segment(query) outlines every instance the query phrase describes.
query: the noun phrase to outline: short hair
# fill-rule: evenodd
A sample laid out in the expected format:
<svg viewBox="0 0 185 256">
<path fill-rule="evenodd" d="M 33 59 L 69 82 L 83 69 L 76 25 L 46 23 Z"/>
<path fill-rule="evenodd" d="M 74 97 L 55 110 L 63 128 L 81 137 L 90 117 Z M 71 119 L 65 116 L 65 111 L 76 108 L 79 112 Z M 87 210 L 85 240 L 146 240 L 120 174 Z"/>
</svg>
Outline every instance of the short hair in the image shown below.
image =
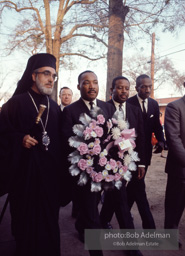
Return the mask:
<svg viewBox="0 0 185 256">
<path fill-rule="evenodd" d="M 94 72 L 90 70 L 87 70 L 79 74 L 78 79 L 78 84 L 80 84 L 80 81 L 83 74 L 88 73 L 92 73 L 96 74 Z"/>
<path fill-rule="evenodd" d="M 129 83 L 130 84 L 129 80 L 125 77 L 123 76 L 118 76 L 114 78 L 112 82 L 112 89 L 116 88 L 115 87 L 116 81 L 119 80 L 127 80 Z"/>
<path fill-rule="evenodd" d="M 59 94 L 60 96 L 60 94 L 63 89 L 67 89 L 71 90 L 71 91 L 73 95 L 73 91 L 68 87 L 65 86 L 61 88 Z"/>
<path fill-rule="evenodd" d="M 136 78 L 136 87 L 139 87 L 141 84 L 142 79 L 147 78 L 151 79 L 150 78 L 148 75 L 144 74 L 141 75 Z"/>
</svg>

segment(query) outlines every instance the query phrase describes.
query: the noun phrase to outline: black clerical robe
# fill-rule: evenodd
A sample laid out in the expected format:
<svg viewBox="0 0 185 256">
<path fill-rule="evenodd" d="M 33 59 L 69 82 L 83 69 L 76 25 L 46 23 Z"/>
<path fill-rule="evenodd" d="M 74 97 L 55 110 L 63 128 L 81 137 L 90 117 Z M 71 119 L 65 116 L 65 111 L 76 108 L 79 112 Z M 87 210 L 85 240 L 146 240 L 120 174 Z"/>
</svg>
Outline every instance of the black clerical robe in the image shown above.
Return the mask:
<svg viewBox="0 0 185 256">
<path fill-rule="evenodd" d="M 10 208 L 12 219 L 12 232 L 15 237 L 17 250 L 16 253 L 17 256 L 60 256 L 60 245 L 58 219 L 59 208 L 60 204 L 61 168 L 61 160 L 62 158 L 60 132 L 61 112 L 57 104 L 49 98 L 49 105 L 46 96 L 37 94 L 30 89 L 33 101 L 27 92 L 13 97 L 3 107 L 0 116 L 0 137 L 2 145 L 6 147 L 6 154 L 1 147 L 0 151 L 1 157 L 8 158 L 9 162 L 3 166 L 9 175 L 9 185 L 8 189 L 10 200 Z M 41 124 L 35 125 L 37 111 L 34 105 L 33 100 L 39 109 L 39 104 L 43 104 L 47 106 L 42 118 L 43 123 L 50 138 L 50 144 L 47 152 L 42 144 L 42 136 L 43 128 Z M 23 137 L 28 134 L 33 136 L 40 142 L 29 150 L 22 146 Z"/>
</svg>

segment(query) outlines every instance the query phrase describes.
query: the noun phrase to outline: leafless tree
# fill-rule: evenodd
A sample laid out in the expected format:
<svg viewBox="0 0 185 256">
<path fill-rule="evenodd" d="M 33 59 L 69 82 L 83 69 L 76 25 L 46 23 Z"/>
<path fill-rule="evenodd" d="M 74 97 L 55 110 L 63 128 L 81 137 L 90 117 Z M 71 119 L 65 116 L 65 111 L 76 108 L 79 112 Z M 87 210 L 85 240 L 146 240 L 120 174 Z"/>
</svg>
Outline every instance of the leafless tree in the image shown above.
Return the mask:
<svg viewBox="0 0 185 256">
<path fill-rule="evenodd" d="M 14 31 L 7 45 L 10 52 L 17 48 L 34 53 L 38 52 L 44 49 L 49 53 L 54 54 L 57 59 L 57 72 L 60 64 L 65 65 L 67 57 L 78 56 L 91 60 L 96 60 L 107 57 L 107 85 L 106 98 L 109 99 L 109 92 L 112 80 L 116 76 L 122 74 L 123 52 L 123 48 L 126 40 L 128 48 L 136 44 L 145 36 L 149 39 L 152 33 L 159 23 L 164 31 L 168 30 L 173 32 L 176 25 L 180 27 L 184 25 L 184 14 L 185 2 L 177 0 L 158 0 L 154 1 L 146 0 L 138 1 L 140 0 L 77 0 L 25 0 L 5 1 L 0 1 L 0 15 L 4 10 L 15 12 L 20 15 L 20 23 L 15 24 Z M 175 22 L 179 11 L 178 21 Z M 57 95 L 56 92 L 54 98 L 56 99 Z"/>
<path fill-rule="evenodd" d="M 164 84 L 168 84 L 170 88 L 170 86 L 175 90 L 182 92 L 183 88 L 183 85 L 185 74 L 178 71 L 174 66 L 172 62 L 169 58 L 165 57 L 166 58 L 156 58 L 155 63 L 154 84 L 155 85 L 154 92 L 154 96 L 156 90 L 156 93 L 158 89 L 161 89 Z M 135 94 L 136 93 L 135 89 L 136 77 L 142 74 L 146 74 L 150 76 L 150 65 L 148 62 L 148 58 L 138 54 L 137 56 L 133 56 L 129 59 L 125 60 L 123 69 L 122 74 L 128 78 L 131 84 L 131 94 Z"/>
<path fill-rule="evenodd" d="M 107 27 L 106 20 L 100 17 L 98 13 L 94 12 L 94 15 L 90 16 L 85 12 L 88 5 L 93 5 L 94 9 L 98 9 L 101 4 L 99 0 L 62 0 L 58 1 L 52 0 L 26 0 L 16 1 L 0 1 L 0 13 L 2 16 L 4 9 L 20 14 L 20 20 L 18 24 L 15 21 L 15 27 L 12 27 L 13 31 L 6 48 L 10 53 L 17 48 L 22 49 L 33 54 L 38 52 L 45 48 L 47 53 L 53 54 L 57 60 L 57 72 L 58 72 L 60 63 L 62 63 L 65 56 L 73 56 L 75 55 L 84 57 L 90 60 L 95 60 L 106 57 L 102 51 L 93 51 L 93 41 L 97 41 L 105 46 L 107 46 L 103 40 L 104 30 Z M 81 38 L 88 39 L 88 46 L 85 40 L 86 46 L 84 48 Z M 57 94 L 53 97 L 56 98 Z"/>
</svg>

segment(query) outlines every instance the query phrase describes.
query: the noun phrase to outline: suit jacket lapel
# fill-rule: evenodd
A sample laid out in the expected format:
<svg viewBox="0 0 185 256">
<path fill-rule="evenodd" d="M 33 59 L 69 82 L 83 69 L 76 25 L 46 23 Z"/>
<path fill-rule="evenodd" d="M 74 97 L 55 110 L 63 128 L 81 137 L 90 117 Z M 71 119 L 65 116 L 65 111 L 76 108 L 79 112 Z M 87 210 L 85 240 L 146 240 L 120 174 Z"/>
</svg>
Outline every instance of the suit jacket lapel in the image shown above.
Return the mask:
<svg viewBox="0 0 185 256">
<path fill-rule="evenodd" d="M 89 109 L 88 108 L 82 99 L 82 98 L 79 99 L 79 103 L 80 109 L 84 109 L 83 110 L 83 112 L 80 110 L 81 113 L 85 112 L 85 113 L 89 115 L 90 113 Z"/>
<path fill-rule="evenodd" d="M 148 100 L 148 108 L 147 115 L 147 119 L 149 119 L 152 113 L 151 110 L 151 101 L 149 97 Z"/>
<path fill-rule="evenodd" d="M 116 108 L 114 103 L 112 99 L 109 101 L 107 102 L 111 104 L 112 104 L 116 112 Z"/>
<path fill-rule="evenodd" d="M 126 114 L 125 112 L 126 116 L 125 114 L 125 120 L 130 121 L 128 120 L 129 118 L 127 117 L 130 117 L 130 112 L 129 103 L 125 102 L 126 106 L 125 110 L 126 108 Z"/>
</svg>

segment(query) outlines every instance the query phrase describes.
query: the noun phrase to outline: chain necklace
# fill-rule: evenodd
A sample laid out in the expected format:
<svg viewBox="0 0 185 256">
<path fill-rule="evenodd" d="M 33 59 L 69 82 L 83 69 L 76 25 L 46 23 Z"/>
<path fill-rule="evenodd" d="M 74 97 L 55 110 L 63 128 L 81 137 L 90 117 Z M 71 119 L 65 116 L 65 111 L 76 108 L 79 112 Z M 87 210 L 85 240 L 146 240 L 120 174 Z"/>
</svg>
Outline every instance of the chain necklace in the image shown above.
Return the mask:
<svg viewBox="0 0 185 256">
<path fill-rule="evenodd" d="M 47 134 L 46 127 L 48 122 L 49 110 L 50 106 L 48 96 L 46 96 L 47 98 L 48 106 L 46 119 L 45 124 L 44 126 L 43 122 L 41 117 L 40 120 L 42 127 L 43 130 L 42 135 L 42 143 L 45 147 L 45 150 L 48 150 L 48 146 L 50 143 L 50 139 L 48 135 Z M 39 111 L 35 102 L 31 94 L 28 92 L 29 95 L 34 105 L 37 112 L 38 114 L 39 112 Z"/>
</svg>

